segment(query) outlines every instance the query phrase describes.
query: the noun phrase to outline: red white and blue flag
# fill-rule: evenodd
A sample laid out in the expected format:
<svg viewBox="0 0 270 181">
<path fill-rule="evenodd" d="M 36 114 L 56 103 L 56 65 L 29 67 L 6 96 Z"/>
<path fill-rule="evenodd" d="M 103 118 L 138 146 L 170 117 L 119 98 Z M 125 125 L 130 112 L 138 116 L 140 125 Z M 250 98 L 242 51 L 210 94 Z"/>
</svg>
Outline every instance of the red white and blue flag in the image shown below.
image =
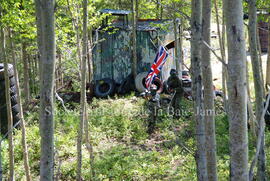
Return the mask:
<svg viewBox="0 0 270 181">
<path fill-rule="evenodd" d="M 155 79 L 162 69 L 162 68 L 166 61 L 168 56 L 168 52 L 166 50 L 162 45 L 159 49 L 159 52 L 157 54 L 153 64 L 152 65 L 150 70 L 145 80 L 146 88 L 149 89 L 154 79 Z"/>
</svg>

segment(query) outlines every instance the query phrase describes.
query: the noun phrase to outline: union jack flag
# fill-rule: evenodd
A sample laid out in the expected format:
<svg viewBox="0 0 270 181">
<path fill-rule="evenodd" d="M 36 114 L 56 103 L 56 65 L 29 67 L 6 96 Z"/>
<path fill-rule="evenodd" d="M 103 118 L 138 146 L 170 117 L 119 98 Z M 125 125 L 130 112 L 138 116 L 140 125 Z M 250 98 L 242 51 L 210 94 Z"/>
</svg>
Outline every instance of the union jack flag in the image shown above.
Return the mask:
<svg viewBox="0 0 270 181">
<path fill-rule="evenodd" d="M 166 61 L 168 56 L 168 52 L 166 50 L 162 45 L 159 49 L 159 52 L 157 54 L 153 64 L 152 65 L 150 70 L 145 80 L 146 88 L 149 90 L 150 87 L 154 79 L 155 79 L 162 69 L 162 68 Z"/>
</svg>

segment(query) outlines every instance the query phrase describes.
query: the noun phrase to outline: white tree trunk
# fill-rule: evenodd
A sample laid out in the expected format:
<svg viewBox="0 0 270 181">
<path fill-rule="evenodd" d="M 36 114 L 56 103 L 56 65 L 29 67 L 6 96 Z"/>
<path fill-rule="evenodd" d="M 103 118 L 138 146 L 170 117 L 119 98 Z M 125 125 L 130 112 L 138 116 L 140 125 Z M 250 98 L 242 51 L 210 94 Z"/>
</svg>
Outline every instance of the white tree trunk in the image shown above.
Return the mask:
<svg viewBox="0 0 270 181">
<path fill-rule="evenodd" d="M 248 115 L 248 120 L 247 120 L 250 125 L 252 134 L 253 137 L 256 138 L 256 120 L 252 104 L 251 100 L 250 89 L 249 76 L 248 72 L 249 70 L 249 66 L 250 65 L 246 64 L 246 71 L 247 93 L 247 109 L 248 113 L 249 117 Z"/>
<path fill-rule="evenodd" d="M 263 99 L 264 99 L 263 83 L 261 75 L 260 64 L 258 55 L 257 42 L 257 15 L 256 0 L 249 0 L 249 25 L 248 29 L 249 35 L 249 46 L 251 55 L 251 59 L 253 72 L 253 76 L 255 92 L 256 104 L 256 118 L 259 123 L 264 107 L 264 103 Z M 262 181 L 266 180 L 265 169 L 266 169 L 265 160 L 265 149 L 264 151 L 265 144 L 264 137 L 263 135 L 258 161 L 258 169 L 257 174 L 258 180 Z M 261 125 L 260 122 L 259 125 Z"/>
<path fill-rule="evenodd" d="M 9 31 L 9 39 L 10 39 L 9 43 L 10 51 L 12 51 L 13 68 L 14 70 L 15 84 L 17 91 L 17 99 L 19 107 L 20 122 L 22 133 L 22 140 L 23 154 L 24 166 L 26 178 L 27 181 L 31 181 L 32 180 L 30 172 L 29 160 L 28 155 L 28 149 L 26 141 L 26 135 L 25 122 L 23 112 L 21 97 L 21 92 L 19 83 L 18 72 L 16 67 L 17 63 L 13 46 L 13 42 L 12 42 L 10 30 Z"/>
<path fill-rule="evenodd" d="M 263 82 L 263 86 L 264 89 L 264 77 L 266 76 L 264 76 L 263 65 L 262 55 L 261 46 L 259 33 L 259 29 L 258 27 L 256 33 L 257 45 L 259 60 L 259 67 L 261 76 L 262 84 Z M 263 94 L 265 95 L 265 88 L 264 90 L 263 88 Z"/>
<path fill-rule="evenodd" d="M 95 179 L 94 161 L 93 144 L 92 146 L 91 139 L 89 129 L 88 114 L 87 103 L 86 101 L 86 105 L 85 120 L 86 118 L 85 125 L 85 134 L 86 146 L 89 153 L 90 159 L 90 172 L 92 180 L 94 177 Z M 87 36 L 89 36 L 89 40 L 88 41 L 89 43 L 87 47 L 88 52 L 88 61 L 89 67 L 88 65 L 89 71 L 89 77 L 90 83 L 92 82 L 93 78 L 93 73 L 92 50 L 93 45 L 92 42 L 92 35 L 91 33 Z M 91 27 L 88 32 L 92 32 L 92 27 Z M 90 50 L 88 47 L 91 47 Z M 86 100 L 87 102 L 87 97 Z M 90 93 L 91 95 L 91 92 Z"/>
<path fill-rule="evenodd" d="M 23 65 L 24 81 L 24 87 L 25 103 L 26 107 L 29 104 L 30 100 L 30 92 L 29 79 L 30 81 L 29 76 L 29 60 L 27 56 L 26 48 L 27 46 L 25 42 L 23 42 L 22 45 L 22 51 Z"/>
<path fill-rule="evenodd" d="M 36 14 L 42 17 L 37 17 L 37 24 L 42 25 L 37 27 L 42 29 L 37 32 L 41 32 L 38 42 L 40 42 L 39 50 L 41 53 L 41 64 L 40 97 L 40 124 L 41 146 L 40 171 L 40 181 L 48 181 L 53 180 L 54 170 L 54 107 L 54 100 L 53 96 L 54 88 L 55 61 L 56 51 L 55 45 L 54 16 L 55 0 L 36 0 L 37 12 Z"/>
<path fill-rule="evenodd" d="M 6 44 L 4 31 L 1 26 L 0 32 L 1 34 L 1 42 L 0 44 L 1 48 L 1 52 L 2 56 L 1 57 L 4 62 L 4 67 L 5 85 L 5 94 L 7 110 L 8 126 L 8 140 L 9 148 L 8 146 L 9 152 L 9 181 L 11 181 L 15 180 L 14 174 L 14 156 L 13 137 L 13 130 L 12 132 L 13 126 L 13 121 L 11 104 L 10 93 L 10 82 L 8 74 L 8 63 L 6 57 L 6 49 L 5 44 Z"/>
<path fill-rule="evenodd" d="M 230 126 L 229 130 L 230 138 L 230 173 L 231 181 L 244 181 L 248 180 L 248 147 L 247 124 L 247 103 L 246 80 L 246 53 L 244 33 L 243 20 L 243 8 L 241 0 L 225 0 L 225 4 L 226 9 L 225 13 L 226 21 L 227 34 L 228 50 L 228 79 L 227 86 L 228 84 L 229 112 L 229 120 Z"/>
<path fill-rule="evenodd" d="M 201 52 L 202 30 L 202 0 L 192 0 L 192 6 L 191 29 L 192 33 L 191 42 L 191 62 L 192 68 L 191 66 L 192 74 L 192 91 L 194 102 L 194 106 L 196 126 L 196 131 L 197 151 L 196 155 L 197 171 L 197 177 L 199 181 L 203 181 L 208 179 L 207 176 L 206 155 L 205 140 L 205 124 L 202 113 L 203 108 L 202 95 L 202 86 L 201 63 Z"/>
<path fill-rule="evenodd" d="M 37 39 L 38 51 L 38 65 L 39 77 L 40 81 L 42 79 L 41 76 L 42 69 L 41 64 L 42 51 L 43 47 L 42 38 L 43 38 L 42 36 L 43 32 L 42 34 L 43 29 L 42 31 L 41 13 L 41 7 L 37 1 L 38 1 L 40 0 L 35 0 L 36 16 L 37 35 Z M 23 55 L 22 58 L 23 60 Z"/>
<path fill-rule="evenodd" d="M 175 47 L 175 60 L 176 70 L 181 78 L 182 76 L 182 69 L 181 64 L 180 53 L 181 55 L 180 50 L 180 41 L 178 35 L 179 35 L 178 30 L 179 23 L 178 22 L 176 18 L 175 12 L 174 14 L 173 22 L 174 26 L 174 31 Z"/>
<path fill-rule="evenodd" d="M 181 63 L 180 67 L 182 71 L 184 68 L 184 64 L 185 64 L 184 60 L 183 47 L 183 35 L 184 23 L 184 19 L 182 19 L 180 20 L 179 33 L 179 51 L 180 55 L 179 55 Z"/>
<path fill-rule="evenodd" d="M 267 62 L 266 75 L 266 79 L 265 86 L 268 92 L 269 89 L 270 91 L 270 73 L 267 72 L 270 72 L 270 31 L 269 31 L 268 32 L 268 53 Z M 268 27 L 268 29 L 270 30 L 270 19 L 269 17 L 268 24 L 269 29 Z"/>
<path fill-rule="evenodd" d="M 87 22 L 88 18 L 87 9 L 87 0 L 83 0 L 83 48 L 82 52 L 81 69 L 81 74 L 82 78 L 81 83 L 81 93 L 80 102 L 81 106 L 80 115 L 80 124 L 78 128 L 77 148 L 77 181 L 81 181 L 82 179 L 81 173 L 82 165 L 82 147 L 84 128 L 84 123 L 88 128 L 87 119 L 86 121 L 87 113 L 87 109 L 86 90 L 86 81 L 87 53 L 87 45 L 88 41 L 87 28 Z"/>
<path fill-rule="evenodd" d="M 217 175 L 216 152 L 216 147 L 215 124 L 214 105 L 213 82 L 212 77 L 211 58 L 210 49 L 204 45 L 202 48 L 202 73 L 204 92 L 204 110 L 205 115 L 204 120 L 205 118 L 206 144 L 207 169 L 208 175 L 208 181 L 217 181 Z M 211 43 L 210 37 L 211 29 L 211 0 L 203 0 L 202 17 L 203 39 L 209 46 Z"/>
</svg>

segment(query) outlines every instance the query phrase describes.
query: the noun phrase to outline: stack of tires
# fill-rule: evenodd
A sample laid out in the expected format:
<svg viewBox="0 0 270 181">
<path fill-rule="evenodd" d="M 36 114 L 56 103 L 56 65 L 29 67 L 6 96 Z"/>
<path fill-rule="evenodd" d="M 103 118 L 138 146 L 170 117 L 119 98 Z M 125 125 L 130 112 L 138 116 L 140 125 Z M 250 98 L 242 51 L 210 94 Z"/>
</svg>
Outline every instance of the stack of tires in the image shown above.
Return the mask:
<svg viewBox="0 0 270 181">
<path fill-rule="evenodd" d="M 7 107 L 6 103 L 5 84 L 4 65 L 5 64 L 0 63 L 0 109 L 1 133 L 4 134 L 8 132 L 8 126 Z M 16 88 L 15 81 L 13 66 L 10 64 L 8 64 L 8 75 L 10 82 L 10 94 L 12 111 L 13 119 L 13 124 L 15 124 L 20 120 L 19 115 L 19 106 L 17 102 L 17 92 Z"/>
<path fill-rule="evenodd" d="M 113 96 L 116 93 L 120 95 L 123 95 L 131 92 L 136 90 L 140 93 L 146 91 L 145 78 L 148 74 L 148 72 L 142 72 L 137 75 L 135 79 L 134 79 L 132 74 L 128 75 L 120 84 L 117 84 L 113 79 L 107 78 L 102 79 L 95 82 L 94 85 L 94 93 L 96 97 L 101 98 L 105 98 L 109 96 Z M 163 91 L 163 85 L 161 81 L 158 77 L 156 77 L 153 82 L 157 87 L 157 92 L 160 93 Z"/>
</svg>

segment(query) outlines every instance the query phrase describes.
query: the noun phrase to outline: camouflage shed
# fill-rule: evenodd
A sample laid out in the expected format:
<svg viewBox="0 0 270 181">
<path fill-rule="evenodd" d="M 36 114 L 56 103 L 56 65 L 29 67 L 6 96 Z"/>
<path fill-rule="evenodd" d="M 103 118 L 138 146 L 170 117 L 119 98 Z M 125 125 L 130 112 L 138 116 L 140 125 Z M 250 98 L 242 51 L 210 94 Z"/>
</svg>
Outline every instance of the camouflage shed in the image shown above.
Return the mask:
<svg viewBox="0 0 270 181">
<path fill-rule="evenodd" d="M 104 9 L 100 12 L 104 13 L 108 13 L 115 18 L 110 20 L 113 22 L 109 26 L 107 22 L 109 17 L 103 22 L 103 26 L 97 29 L 93 33 L 93 37 L 94 41 L 100 40 L 93 49 L 93 65 L 94 81 L 106 78 L 111 78 L 117 83 L 119 83 L 131 73 L 132 53 L 132 30 L 131 26 L 128 22 L 128 17 L 129 11 Z M 138 20 L 137 25 L 137 70 L 138 73 L 146 71 L 149 71 L 150 67 L 153 62 L 160 45 L 164 45 L 173 40 L 173 34 L 172 21 L 168 20 L 146 19 L 148 20 Z M 166 64 L 164 70 L 174 67 L 172 59 L 174 51 L 170 50 L 170 55 Z"/>
</svg>

